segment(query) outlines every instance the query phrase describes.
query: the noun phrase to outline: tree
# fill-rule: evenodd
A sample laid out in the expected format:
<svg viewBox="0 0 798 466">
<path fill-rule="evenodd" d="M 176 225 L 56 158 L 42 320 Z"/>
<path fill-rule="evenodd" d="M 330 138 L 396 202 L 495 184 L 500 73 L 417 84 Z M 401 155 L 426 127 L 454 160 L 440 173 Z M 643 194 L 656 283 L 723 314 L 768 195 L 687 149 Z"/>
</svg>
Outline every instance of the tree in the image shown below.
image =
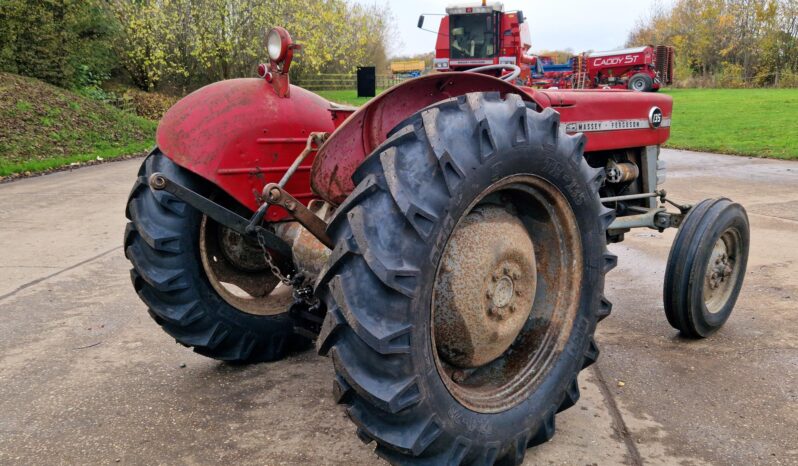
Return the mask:
<svg viewBox="0 0 798 466">
<path fill-rule="evenodd" d="M 242 0 L 200 0 L 194 2 L 190 31 L 193 39 L 191 55 L 198 63 L 199 67 L 207 77 L 213 80 L 226 79 L 253 73 L 258 61 L 264 52 L 265 25 L 274 20 L 273 13 L 278 2 L 267 3 L 262 1 Z"/>
<path fill-rule="evenodd" d="M 166 0 L 112 0 L 111 5 L 112 10 L 120 25 L 120 34 L 116 43 L 122 65 L 128 73 L 134 84 L 143 90 L 150 91 L 154 89 L 166 73 L 174 70 L 169 68 L 167 45 L 166 39 L 171 36 L 174 26 L 168 19 L 166 12 L 170 2 Z"/>
<path fill-rule="evenodd" d="M 670 10 L 659 9 L 637 23 L 629 36 L 628 45 L 639 45 L 643 43 L 669 43 L 677 47 L 677 76 L 701 76 L 705 83 L 725 85 L 753 85 L 774 84 L 779 73 L 798 73 L 798 0 L 677 0 Z"/>
<path fill-rule="evenodd" d="M 100 0 L 41 0 L 33 2 L 24 0 L 0 0 L 0 69 L 38 78 L 63 87 L 81 86 L 90 76 L 105 75 L 116 65 L 115 58 L 108 44 L 114 33 L 111 27 L 107 12 Z"/>
<path fill-rule="evenodd" d="M 390 13 L 373 6 L 363 6 L 340 0 L 274 0 L 267 2 L 258 0 L 113 0 L 112 5 L 122 33 L 117 44 L 124 67 L 135 84 L 145 90 L 151 90 L 166 80 L 183 87 L 199 85 L 218 80 L 254 75 L 258 62 L 266 60 L 265 37 L 268 30 L 275 25 L 283 25 L 303 47 L 295 58 L 292 74 L 298 83 L 302 77 L 320 73 L 351 73 L 357 65 L 373 64 L 383 67 L 387 61 L 387 40 L 392 20 Z"/>
</svg>

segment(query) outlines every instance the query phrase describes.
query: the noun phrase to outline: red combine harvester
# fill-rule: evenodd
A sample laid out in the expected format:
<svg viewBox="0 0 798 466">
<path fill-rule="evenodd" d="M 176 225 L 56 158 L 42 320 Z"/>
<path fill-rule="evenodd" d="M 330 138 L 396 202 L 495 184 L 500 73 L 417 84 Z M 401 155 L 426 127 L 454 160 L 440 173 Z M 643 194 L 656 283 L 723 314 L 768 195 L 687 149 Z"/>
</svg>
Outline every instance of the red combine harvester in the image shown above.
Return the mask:
<svg viewBox="0 0 798 466">
<path fill-rule="evenodd" d="M 502 2 L 469 3 L 447 7 L 445 16 L 441 19 L 436 42 L 436 56 L 432 67 L 437 71 L 462 71 L 492 67 L 485 71 L 498 76 L 502 70 L 518 68 L 516 79 L 521 83 L 529 83 L 533 76 L 543 72 L 537 63 L 537 58 L 527 54 L 531 46 L 531 37 L 528 25 L 522 11 L 505 12 Z M 422 28 L 426 15 L 420 15 L 417 27 Z"/>
<path fill-rule="evenodd" d="M 436 73 L 402 82 L 358 109 L 339 106 L 290 83 L 289 72 L 296 45 L 284 28 L 274 28 L 266 38 L 269 63 L 259 66 L 260 78 L 228 80 L 209 85 L 185 97 L 166 113 L 156 133 L 157 147 L 142 163 L 128 200 L 124 244 L 134 288 L 157 324 L 178 342 L 203 355 L 225 361 L 274 361 L 312 344 L 334 364 L 333 395 L 356 425 L 360 440 L 377 443 L 376 453 L 394 464 L 522 464 L 526 448 L 546 442 L 554 434 L 556 414 L 579 401 L 578 373 L 596 361 L 599 351 L 593 336 L 598 322 L 610 315 L 612 305 L 604 293 L 605 277 L 618 260 L 607 248 L 632 228 L 678 229 L 665 271 L 664 308 L 668 322 L 688 337 L 707 337 L 730 317 L 745 275 L 749 241 L 748 219 L 742 206 L 722 197 L 688 205 L 672 202 L 662 188 L 666 171 L 658 153 L 671 132 L 672 99 L 665 95 L 619 91 L 538 90 L 475 72 Z M 460 44 L 476 50 L 477 40 Z"/>
<path fill-rule="evenodd" d="M 554 64 L 549 57 L 539 57 L 529 54 L 531 44 L 529 28 L 522 11 L 505 12 L 502 2 L 453 5 L 446 9 L 446 15 L 441 19 L 437 35 L 434 69 L 438 71 L 465 71 L 469 70 L 488 71 L 497 76 L 506 70 L 513 70 L 514 78 L 521 84 L 546 88 L 555 87 L 567 89 L 613 88 L 640 91 L 657 91 L 663 85 L 672 83 L 674 50 L 671 46 L 648 46 L 612 51 L 576 55 L 566 64 Z M 423 27 L 425 15 L 421 15 L 418 24 L 419 29 Z"/>
</svg>

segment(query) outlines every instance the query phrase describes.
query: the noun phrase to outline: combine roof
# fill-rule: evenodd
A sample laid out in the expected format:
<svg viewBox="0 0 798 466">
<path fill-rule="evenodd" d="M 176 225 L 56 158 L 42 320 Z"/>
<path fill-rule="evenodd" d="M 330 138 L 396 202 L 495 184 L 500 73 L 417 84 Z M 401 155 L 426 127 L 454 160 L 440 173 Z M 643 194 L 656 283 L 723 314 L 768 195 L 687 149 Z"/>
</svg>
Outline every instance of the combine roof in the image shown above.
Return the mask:
<svg viewBox="0 0 798 466">
<path fill-rule="evenodd" d="M 467 2 L 451 4 L 446 8 L 446 14 L 451 14 L 482 13 L 489 13 L 495 11 L 504 11 L 504 6 L 502 2 L 495 2 L 487 3 L 487 5 L 483 6 L 482 2 Z"/>
</svg>

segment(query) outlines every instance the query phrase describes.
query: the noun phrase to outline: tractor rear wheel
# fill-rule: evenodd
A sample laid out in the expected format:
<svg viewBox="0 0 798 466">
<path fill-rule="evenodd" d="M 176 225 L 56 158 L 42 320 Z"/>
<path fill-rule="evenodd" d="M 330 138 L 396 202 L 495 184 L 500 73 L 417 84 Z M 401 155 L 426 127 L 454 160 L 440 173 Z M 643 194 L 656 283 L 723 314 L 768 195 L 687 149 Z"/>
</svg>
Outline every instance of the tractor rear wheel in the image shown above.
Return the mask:
<svg viewBox="0 0 798 466">
<path fill-rule="evenodd" d="M 183 185 L 206 195 L 214 190 L 209 184 L 175 164 L 157 150 L 145 160 L 129 197 L 126 214 L 129 219 L 124 240 L 126 257 L 132 262 L 131 276 L 136 292 L 148 307 L 151 317 L 179 343 L 194 349 L 197 353 L 220 360 L 247 362 L 280 360 L 290 349 L 307 344 L 307 340 L 294 333 L 294 322 L 287 310 L 292 301 L 291 292 L 271 274 L 258 247 L 235 233 L 226 229 L 165 191 L 153 191 L 146 182 L 152 173 L 160 172 Z"/>
<path fill-rule="evenodd" d="M 650 92 L 653 88 L 653 79 L 648 75 L 643 73 L 638 73 L 631 77 L 628 83 L 628 88 L 631 90 L 641 92 Z"/>
<path fill-rule="evenodd" d="M 595 361 L 599 353 L 593 338 L 596 322 L 610 313 L 611 304 L 603 297 L 604 275 L 617 263 L 606 247 L 606 232 L 615 212 L 600 205 L 598 194 L 604 171 L 589 167 L 583 157 L 584 137 L 559 132 L 559 114 L 549 109 L 539 113 L 525 104 L 519 96 L 475 93 L 437 103 L 401 123 L 355 173 L 356 189 L 339 208 L 328 230 L 337 244 L 325 271 L 320 275 L 317 290 L 329 309 L 318 342 L 320 353 L 330 355 L 335 367 L 334 394 L 358 427 L 358 434 L 365 442 L 376 441 L 378 454 L 396 464 L 521 464 L 527 448 L 547 441 L 554 433 L 554 414 L 573 405 L 579 397 L 577 373 Z"/>
<path fill-rule="evenodd" d="M 684 336 L 692 338 L 704 338 L 718 330 L 728 319 L 734 307 L 744 279 L 747 264 L 750 236 L 747 214 L 742 206 L 726 198 L 704 200 L 693 207 L 685 218 L 678 231 L 670 252 L 665 274 L 664 289 L 664 308 L 668 322 Z"/>
</svg>

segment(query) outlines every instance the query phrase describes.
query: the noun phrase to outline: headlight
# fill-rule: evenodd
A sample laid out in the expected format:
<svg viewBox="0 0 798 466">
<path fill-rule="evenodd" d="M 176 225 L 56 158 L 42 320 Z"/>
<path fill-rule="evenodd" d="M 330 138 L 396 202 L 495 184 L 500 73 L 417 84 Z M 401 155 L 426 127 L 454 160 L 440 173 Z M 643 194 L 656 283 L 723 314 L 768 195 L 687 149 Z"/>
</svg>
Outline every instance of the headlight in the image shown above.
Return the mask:
<svg viewBox="0 0 798 466">
<path fill-rule="evenodd" d="M 267 36 L 267 49 L 270 59 L 276 62 L 285 58 L 289 40 L 287 36 L 287 31 L 285 34 L 285 39 L 278 28 L 271 29 Z"/>
<path fill-rule="evenodd" d="M 442 59 L 435 58 L 433 63 L 433 67 L 436 69 L 449 69 L 449 59 L 447 58 L 440 58 Z"/>
</svg>

